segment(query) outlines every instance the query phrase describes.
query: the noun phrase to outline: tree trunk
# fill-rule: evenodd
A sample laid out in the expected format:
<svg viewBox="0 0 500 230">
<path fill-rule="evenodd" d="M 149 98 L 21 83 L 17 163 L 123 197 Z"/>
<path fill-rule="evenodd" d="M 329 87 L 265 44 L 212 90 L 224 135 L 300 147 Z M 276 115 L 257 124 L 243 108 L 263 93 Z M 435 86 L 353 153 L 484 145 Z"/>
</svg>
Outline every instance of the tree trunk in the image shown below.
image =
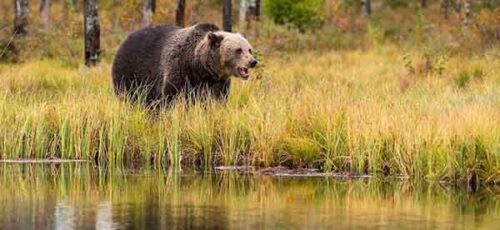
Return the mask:
<svg viewBox="0 0 500 230">
<path fill-rule="evenodd" d="M 259 21 L 260 19 L 260 0 L 240 0 L 239 11 L 239 20 L 240 30 L 243 31 L 250 28 L 251 22 L 254 21 Z"/>
<path fill-rule="evenodd" d="M 147 26 L 151 25 L 152 18 L 154 14 L 156 5 L 156 0 L 144 0 L 143 15 L 143 23 L 146 27 Z"/>
<path fill-rule="evenodd" d="M 98 13 L 98 0 L 84 0 L 84 32 L 85 66 L 92 66 L 96 65 L 99 61 L 100 51 L 100 27 Z"/>
<path fill-rule="evenodd" d="M 51 0 L 40 0 L 40 4 L 39 11 L 41 18 L 45 28 L 46 30 L 49 26 L 50 21 L 50 10 Z"/>
<path fill-rule="evenodd" d="M 248 20 L 247 15 L 249 7 L 249 1 L 251 0 L 240 0 L 239 11 L 239 27 L 240 31 L 244 31 L 246 29 L 247 21 Z"/>
<path fill-rule="evenodd" d="M 462 2 L 462 0 L 456 0 L 454 5 L 455 11 L 457 14 L 460 14 L 461 10 Z"/>
<path fill-rule="evenodd" d="M 185 0 L 177 0 L 176 9 L 176 25 L 179 26 L 184 27 L 185 25 Z"/>
<path fill-rule="evenodd" d="M 250 4 L 248 10 L 248 14 L 250 18 L 251 19 L 257 21 L 261 20 L 260 19 L 260 13 L 261 1 L 259 0 L 250 0 Z"/>
<path fill-rule="evenodd" d="M 468 27 L 470 21 L 472 17 L 473 10 L 472 9 L 472 0 L 465 0 L 464 3 L 464 9 L 465 13 L 463 21 L 463 25 L 464 27 Z"/>
<path fill-rule="evenodd" d="M 371 5 L 371 0 L 364 0 L 362 1 L 363 5 L 363 14 L 366 16 L 370 16 L 372 12 Z"/>
<path fill-rule="evenodd" d="M 449 4 L 449 0 L 442 0 L 441 5 L 441 10 L 444 18 L 447 19 L 448 19 L 448 14 Z"/>
<path fill-rule="evenodd" d="M 232 7 L 231 0 L 223 0 L 223 30 L 226 31 L 231 32 L 232 30 Z"/>
<path fill-rule="evenodd" d="M 18 34 L 23 36 L 27 34 L 28 30 L 27 31 L 28 19 L 28 15 L 29 11 L 28 4 L 28 0 L 14 0 L 14 9 L 15 13 L 14 26 L 14 34 Z"/>
<path fill-rule="evenodd" d="M 422 8 L 426 8 L 427 6 L 427 0 L 421 0 L 421 6 Z"/>
</svg>

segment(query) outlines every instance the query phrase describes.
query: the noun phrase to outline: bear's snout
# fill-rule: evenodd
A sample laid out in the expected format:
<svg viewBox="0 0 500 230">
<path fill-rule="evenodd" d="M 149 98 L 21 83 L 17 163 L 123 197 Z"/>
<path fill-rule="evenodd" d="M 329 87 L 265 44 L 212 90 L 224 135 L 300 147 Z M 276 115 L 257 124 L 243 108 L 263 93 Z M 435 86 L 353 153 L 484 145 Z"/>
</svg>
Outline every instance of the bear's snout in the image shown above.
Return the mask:
<svg viewBox="0 0 500 230">
<path fill-rule="evenodd" d="M 257 66 L 258 62 L 258 61 L 254 59 L 250 61 L 249 66 L 251 68 L 255 68 Z"/>
</svg>

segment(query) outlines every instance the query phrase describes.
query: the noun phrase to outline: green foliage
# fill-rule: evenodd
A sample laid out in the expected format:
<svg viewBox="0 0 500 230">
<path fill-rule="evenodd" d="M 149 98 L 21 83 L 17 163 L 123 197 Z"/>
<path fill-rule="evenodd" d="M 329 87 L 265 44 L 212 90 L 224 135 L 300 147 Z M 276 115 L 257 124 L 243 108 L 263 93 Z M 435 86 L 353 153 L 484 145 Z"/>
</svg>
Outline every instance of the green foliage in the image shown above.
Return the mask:
<svg viewBox="0 0 500 230">
<path fill-rule="evenodd" d="M 436 74 L 440 76 L 445 72 L 445 66 L 448 61 L 448 55 L 439 53 L 437 54 L 427 51 L 415 58 L 412 58 L 410 54 L 403 55 L 403 64 L 406 71 L 412 74 L 422 75 L 424 76 L 430 74 Z"/>
<path fill-rule="evenodd" d="M 421 43 L 424 39 L 426 22 L 425 21 L 425 16 L 421 13 L 423 12 L 418 12 L 416 16 L 416 19 L 414 27 L 413 36 L 416 44 L 417 43 Z"/>
<path fill-rule="evenodd" d="M 387 0 L 386 3 L 389 7 L 393 8 L 406 7 L 408 6 L 409 1 L 405 0 Z"/>
<path fill-rule="evenodd" d="M 308 29 L 319 27 L 323 23 L 324 19 L 324 13 L 322 10 L 324 0 L 269 0 L 266 5 L 266 12 L 272 19 L 275 23 L 283 25 L 288 24 L 292 25 L 297 28 L 302 32 Z"/>
<path fill-rule="evenodd" d="M 464 88 L 468 86 L 471 81 L 472 80 L 479 81 L 483 79 L 485 74 L 483 69 L 481 68 L 476 68 L 471 71 L 464 70 L 464 71 L 459 72 L 459 73 L 453 80 L 455 85 L 459 88 Z"/>
<path fill-rule="evenodd" d="M 291 161 L 292 166 L 298 167 L 302 167 L 306 166 L 311 167 L 313 163 L 320 160 L 320 147 L 317 143 L 312 140 L 308 138 L 302 138 L 299 137 L 295 138 L 288 138 L 283 140 L 280 144 L 278 148 L 278 154 L 282 162 Z"/>
<path fill-rule="evenodd" d="M 466 87 L 468 84 L 471 78 L 471 77 L 470 73 L 466 71 L 462 71 L 454 78 L 454 82 L 457 87 L 462 88 Z"/>
<path fill-rule="evenodd" d="M 481 68 L 477 68 L 472 71 L 472 75 L 474 79 L 482 80 L 485 74 L 483 69 Z"/>
<path fill-rule="evenodd" d="M 341 6 L 345 9 L 351 9 L 357 7 L 355 6 L 359 6 L 359 1 L 357 0 L 342 0 L 341 2 Z"/>
<path fill-rule="evenodd" d="M 423 55 L 425 56 L 424 57 L 427 62 L 427 63 L 431 63 L 429 65 L 430 71 L 439 74 L 437 75 L 442 75 L 445 69 L 445 65 L 448 60 L 448 57 L 444 54 L 436 54 L 434 55 L 427 53 Z"/>
<path fill-rule="evenodd" d="M 377 25 L 374 23 L 369 23 L 368 22 L 366 35 L 373 45 L 379 45 L 383 43 L 385 38 L 383 30 Z"/>
</svg>

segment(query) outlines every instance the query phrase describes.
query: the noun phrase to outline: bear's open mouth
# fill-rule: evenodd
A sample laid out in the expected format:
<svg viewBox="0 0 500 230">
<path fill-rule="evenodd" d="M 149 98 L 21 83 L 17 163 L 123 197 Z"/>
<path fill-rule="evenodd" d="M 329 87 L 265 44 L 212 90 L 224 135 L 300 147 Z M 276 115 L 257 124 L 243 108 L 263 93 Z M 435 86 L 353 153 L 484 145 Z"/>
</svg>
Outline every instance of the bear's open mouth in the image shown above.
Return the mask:
<svg viewBox="0 0 500 230">
<path fill-rule="evenodd" d="M 248 68 L 244 67 L 237 67 L 237 71 L 239 76 L 244 79 L 248 79 L 249 77 L 249 75 Z"/>
</svg>

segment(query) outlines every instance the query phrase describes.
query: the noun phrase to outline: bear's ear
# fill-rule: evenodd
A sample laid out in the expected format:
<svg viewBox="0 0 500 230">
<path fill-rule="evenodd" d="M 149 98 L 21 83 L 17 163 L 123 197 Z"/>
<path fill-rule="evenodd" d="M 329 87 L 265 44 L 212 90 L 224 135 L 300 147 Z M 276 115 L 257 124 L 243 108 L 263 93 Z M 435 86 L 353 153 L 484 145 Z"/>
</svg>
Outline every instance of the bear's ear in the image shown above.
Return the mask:
<svg viewBox="0 0 500 230">
<path fill-rule="evenodd" d="M 221 43 L 221 42 L 224 38 L 224 36 L 222 35 L 217 35 L 216 33 L 212 32 L 208 32 L 207 36 L 210 44 L 213 47 L 219 47 Z"/>
<path fill-rule="evenodd" d="M 238 32 L 238 34 L 242 36 L 243 38 L 247 39 L 247 38 L 246 34 L 242 32 Z"/>
</svg>

